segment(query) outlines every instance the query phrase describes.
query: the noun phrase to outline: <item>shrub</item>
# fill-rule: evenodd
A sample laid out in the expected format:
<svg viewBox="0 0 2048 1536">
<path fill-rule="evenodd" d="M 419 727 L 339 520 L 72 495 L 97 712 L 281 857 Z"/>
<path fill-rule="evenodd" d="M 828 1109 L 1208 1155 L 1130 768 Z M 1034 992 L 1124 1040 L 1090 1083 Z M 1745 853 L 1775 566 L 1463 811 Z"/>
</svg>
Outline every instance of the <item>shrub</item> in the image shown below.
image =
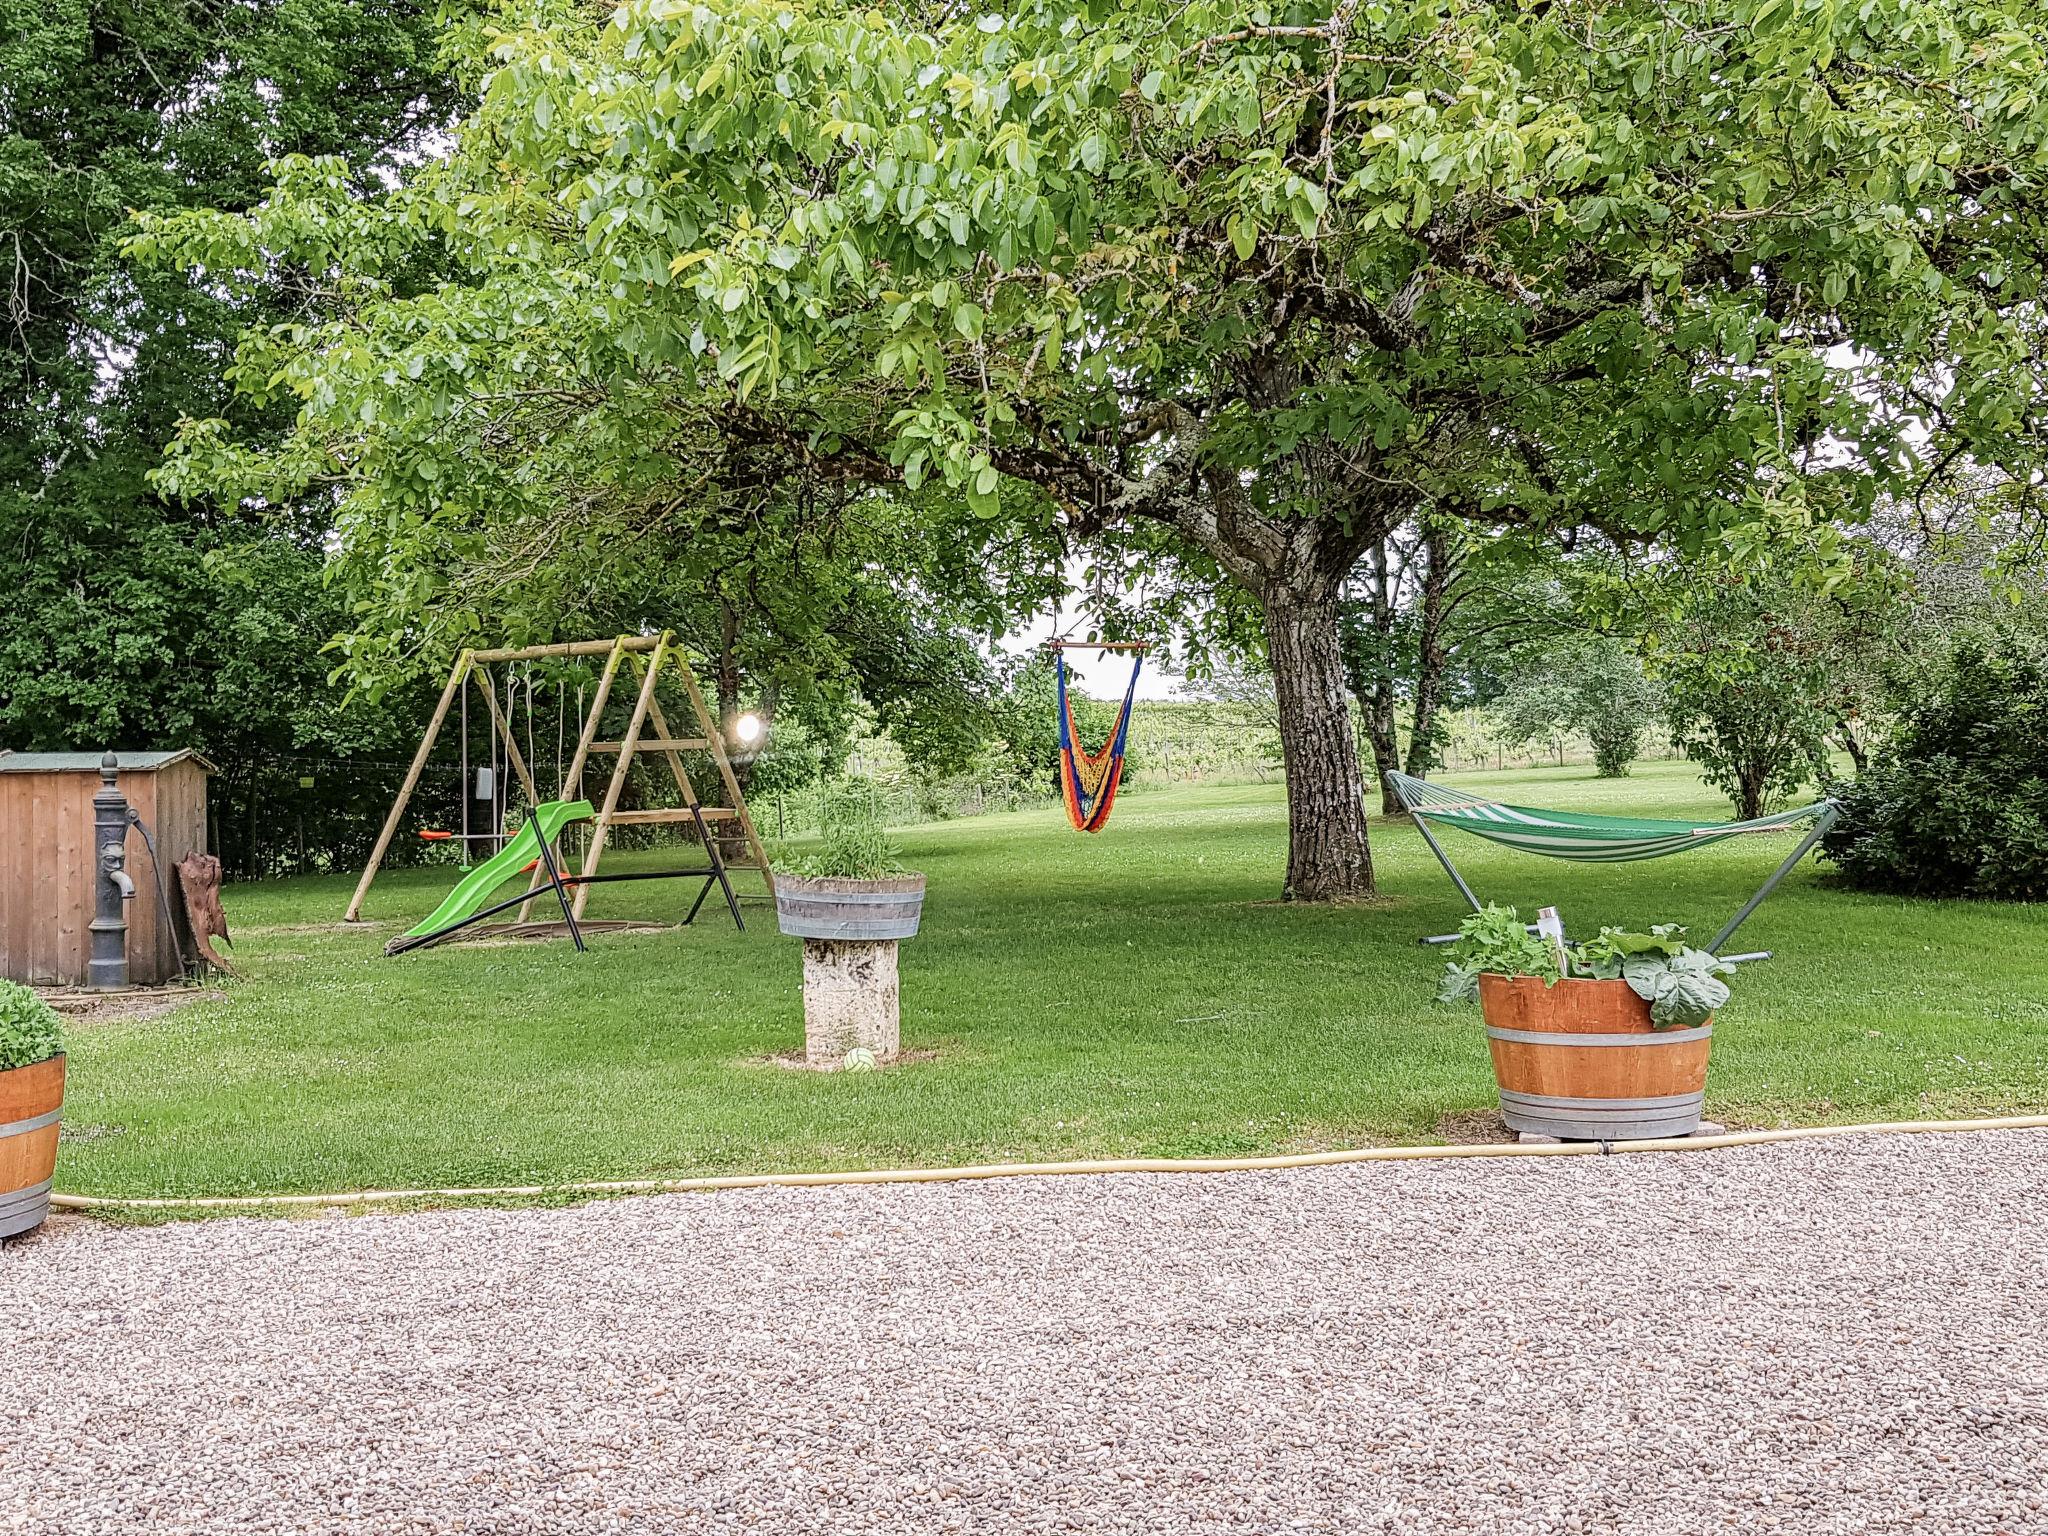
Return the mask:
<svg viewBox="0 0 2048 1536">
<path fill-rule="evenodd" d="M 35 1064 L 55 1056 L 62 1051 L 61 1022 L 56 1012 L 31 989 L 10 981 L 0 980 L 0 1072 Z"/>
<path fill-rule="evenodd" d="M 1726 573 L 1680 566 L 1671 573 L 1672 589 L 1650 642 L 1652 669 L 1664 686 L 1673 744 L 1700 766 L 1707 781 L 1728 795 L 1740 819 L 1754 819 L 1830 774 L 1831 737 L 1852 734 L 1848 722 L 1863 709 L 1891 643 L 1889 585 L 1882 572 L 1862 573 L 1839 593 L 1824 596 L 1787 573 L 1760 572 L 1739 580 Z"/>
<path fill-rule="evenodd" d="M 1582 732 L 1593 746 L 1598 777 L 1625 777 L 1646 733 L 1659 717 L 1661 693 L 1644 675 L 1640 659 L 1631 647 L 1609 636 L 1575 636 L 1548 647 L 1531 647 L 1522 652 L 1499 707 L 1503 742 L 1513 748 L 1554 741 L 1565 732 Z"/>
<path fill-rule="evenodd" d="M 855 781 L 831 789 L 822 806 L 822 844 L 817 849 L 776 861 L 777 871 L 800 878 L 882 879 L 904 874 L 899 851 L 887 838 L 878 797 L 870 784 Z"/>
<path fill-rule="evenodd" d="M 2038 900 L 2048 896 L 2048 652 L 2019 638 L 1965 644 L 1944 676 L 1908 705 L 1896 734 L 1870 769 L 1837 793 L 1844 815 L 1822 844 L 1849 884 L 1862 889 L 1927 896 Z"/>
</svg>

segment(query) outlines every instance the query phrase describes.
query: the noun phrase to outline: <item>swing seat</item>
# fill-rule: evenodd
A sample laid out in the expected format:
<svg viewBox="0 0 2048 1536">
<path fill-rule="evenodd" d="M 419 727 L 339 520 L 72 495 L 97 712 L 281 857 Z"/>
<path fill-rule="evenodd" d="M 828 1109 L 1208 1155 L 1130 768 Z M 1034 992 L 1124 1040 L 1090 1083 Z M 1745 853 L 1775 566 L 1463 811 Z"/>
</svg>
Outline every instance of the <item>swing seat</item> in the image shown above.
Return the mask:
<svg viewBox="0 0 2048 1536">
<path fill-rule="evenodd" d="M 1115 801 L 1123 769 L 1129 725 L 1144 654 L 1140 647 L 1111 735 L 1100 751 L 1091 752 L 1081 745 L 1069 695 L 1066 666 L 1059 652 L 1064 642 L 1053 642 L 1057 682 L 1059 775 L 1063 801 L 1073 827 L 1094 834 L 1102 831 Z"/>
</svg>

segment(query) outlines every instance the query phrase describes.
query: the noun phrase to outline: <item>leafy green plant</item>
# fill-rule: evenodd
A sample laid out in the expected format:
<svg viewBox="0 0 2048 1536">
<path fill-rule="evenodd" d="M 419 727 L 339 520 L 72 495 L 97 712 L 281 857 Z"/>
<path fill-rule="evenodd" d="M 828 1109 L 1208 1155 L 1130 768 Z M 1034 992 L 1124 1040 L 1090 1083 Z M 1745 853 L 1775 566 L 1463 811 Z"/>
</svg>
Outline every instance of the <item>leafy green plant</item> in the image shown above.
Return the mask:
<svg viewBox="0 0 2048 1536">
<path fill-rule="evenodd" d="M 823 832 L 819 848 L 776 860 L 778 871 L 800 878 L 884 879 L 905 874 L 898 847 L 889 840 L 882 820 L 879 801 L 871 786 L 844 786 L 829 793 L 822 806 Z"/>
<path fill-rule="evenodd" d="M 1497 703 L 1503 743 L 1517 747 L 1554 741 L 1560 732 L 1582 732 L 1594 747 L 1596 773 L 1601 777 L 1625 777 L 1646 733 L 1659 717 L 1661 693 L 1646 677 L 1634 648 L 1606 635 L 1575 635 L 1559 641 L 1529 645 L 1518 657 L 1504 696 Z"/>
<path fill-rule="evenodd" d="M 57 1013 L 32 990 L 15 982 L 0 980 L 0 1072 L 35 1064 L 58 1055 L 62 1051 L 61 1022 Z"/>
<path fill-rule="evenodd" d="M 1912 895 L 2034 901 L 2048 897 L 2048 650 L 2017 635 L 1990 643 L 1974 642 L 1959 649 L 1943 676 L 1926 680 L 1908 704 L 1895 738 L 1854 782 L 1837 790 L 1843 818 L 1824 840 L 1823 850 L 1854 888 Z"/>
<path fill-rule="evenodd" d="M 1740 819 L 1754 819 L 1831 776 L 1830 753 L 1839 738 L 1856 739 L 1848 722 L 1866 714 L 1891 642 L 1888 572 L 1858 566 L 1854 579 L 1838 591 L 1822 593 L 1791 571 L 1730 573 L 1707 563 L 1673 563 L 1655 600 L 1659 606 L 1648 642 L 1651 668 L 1664 690 L 1673 744 L 1701 767 L 1704 778 L 1728 796 Z"/>
<path fill-rule="evenodd" d="M 1692 948 L 1685 941 L 1686 930 L 1678 924 L 1655 925 L 1647 935 L 1604 927 L 1596 938 L 1573 948 L 1573 972 L 1597 979 L 1621 979 L 1651 1006 L 1652 1024 L 1661 1027 L 1703 1024 L 1731 995 L 1721 977 L 1735 973 L 1733 965 L 1708 952 Z"/>
<path fill-rule="evenodd" d="M 1548 942 L 1529 932 L 1515 908 L 1491 905 L 1465 919 L 1438 995 L 1439 1002 L 1473 1001 L 1478 996 L 1478 977 L 1484 973 L 1536 976 L 1553 983 L 1561 976 L 1556 953 Z"/>
<path fill-rule="evenodd" d="M 1647 934 L 1606 927 L 1594 938 L 1566 948 L 1564 969 L 1549 944 L 1529 932 L 1514 908 L 1490 906 L 1466 920 L 1437 997 L 1442 1002 L 1472 1001 L 1477 997 L 1479 976 L 1484 973 L 1539 977 L 1552 984 L 1562 976 L 1623 981 L 1650 1005 L 1652 1026 L 1661 1028 L 1700 1025 L 1731 996 L 1721 977 L 1734 974 L 1733 965 L 1708 952 L 1689 947 L 1684 926 L 1672 924 L 1655 925 Z"/>
</svg>

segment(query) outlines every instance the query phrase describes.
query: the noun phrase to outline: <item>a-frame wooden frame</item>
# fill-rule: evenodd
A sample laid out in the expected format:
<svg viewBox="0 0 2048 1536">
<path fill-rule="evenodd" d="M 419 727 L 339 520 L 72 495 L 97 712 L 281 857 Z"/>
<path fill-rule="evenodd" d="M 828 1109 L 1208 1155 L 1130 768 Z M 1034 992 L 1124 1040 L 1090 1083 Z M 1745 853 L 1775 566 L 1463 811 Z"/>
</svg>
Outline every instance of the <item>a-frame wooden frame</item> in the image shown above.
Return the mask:
<svg viewBox="0 0 2048 1536">
<path fill-rule="evenodd" d="M 733 860 L 712 844 L 716 834 L 704 831 L 712 864 L 727 871 L 757 870 L 772 897 L 773 870 L 731 765 L 723 736 L 683 651 L 670 631 L 659 634 L 521 648 L 466 650 L 458 657 L 344 914 L 344 921 L 355 922 L 452 706 L 465 682 L 473 682 L 486 700 L 488 716 L 530 806 L 541 800 L 511 726 L 497 703 L 491 665 L 537 659 L 604 655 L 606 660 L 564 779 L 564 798 L 581 798 L 586 768 L 594 755 L 616 755 L 584 856 L 580 877 L 595 876 L 612 826 L 694 821 L 702 831 L 712 822 L 737 820 L 748 857 Z M 682 800 L 681 806 L 621 811 L 618 807 L 633 759 L 642 751 L 660 752 L 668 764 Z M 629 669 L 638 685 L 627 729 L 618 742 L 597 741 L 604 713 L 621 672 Z M 692 737 L 674 737 L 656 692 L 665 672 L 672 673 L 683 686 L 697 729 Z M 699 800 L 680 753 L 705 750 L 716 767 L 728 804 L 708 807 Z M 591 887 L 578 883 L 572 911 L 581 919 Z M 546 883 L 537 869 L 528 895 L 537 894 Z M 518 910 L 519 922 L 529 920 L 531 899 Z"/>
</svg>

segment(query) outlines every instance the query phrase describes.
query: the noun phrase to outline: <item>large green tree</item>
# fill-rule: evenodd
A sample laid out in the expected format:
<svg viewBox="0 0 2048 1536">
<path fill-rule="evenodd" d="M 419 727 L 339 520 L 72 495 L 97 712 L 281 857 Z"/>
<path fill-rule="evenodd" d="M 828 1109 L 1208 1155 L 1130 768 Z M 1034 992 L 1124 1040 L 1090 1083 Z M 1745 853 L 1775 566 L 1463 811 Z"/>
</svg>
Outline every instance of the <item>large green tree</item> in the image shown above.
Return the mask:
<svg viewBox="0 0 2048 1536">
<path fill-rule="evenodd" d="M 1279 699 L 1291 811 L 1288 894 L 1343 899 L 1373 888 L 1339 639 L 1339 592 L 1362 551 L 1422 508 L 1549 528 L 1595 522 L 1623 539 L 1763 541 L 1851 515 L 1927 457 L 2024 466 L 2036 456 L 2042 178 L 2048 142 L 2041 30 L 2013 0 L 1622 0 L 1596 7 L 1503 0 L 1322 0 L 1267 4 L 1026 0 L 1001 9 L 737 0 L 635 0 L 601 26 L 583 8 L 541 0 L 500 30 L 488 85 L 452 159 L 370 207 L 312 167 L 251 222 L 191 221 L 148 237 L 186 260 L 256 269 L 281 250 L 373 289 L 394 245 L 430 234 L 461 254 L 466 276 L 363 333 L 292 332 L 245 349 L 244 378 L 285 381 L 305 398 L 299 468 L 387 478 L 393 438 L 362 450 L 361 409 L 382 369 L 421 368 L 403 440 L 423 453 L 474 389 L 458 360 L 552 322 L 585 369 L 659 379 L 718 432 L 838 475 L 950 487 L 989 518 L 1055 516 L 1081 536 L 1144 529 L 1166 558 L 1205 561 L 1258 605 Z M 194 434 L 186 481 L 231 483 L 242 470 L 212 428 Z"/>
<path fill-rule="evenodd" d="M 131 267 L 120 256 L 135 207 L 248 208 L 265 192 L 273 155 L 313 152 L 350 156 L 359 193 L 452 114 L 453 87 L 435 65 L 433 0 L 0 0 L 0 468 L 0 586 L 10 595 L 0 635 L 0 741 L 16 746 L 195 745 L 221 757 L 296 752 L 315 757 L 395 748 L 380 720 L 338 721 L 320 645 L 348 617 L 343 602 L 322 592 L 324 512 L 305 506 L 262 520 L 229 499 L 168 503 L 146 481 L 183 417 L 229 417 L 249 441 L 265 443 L 286 423 L 237 398 L 222 373 L 244 328 L 304 313 L 311 294 L 297 272 L 282 266 L 231 293 L 202 276 Z"/>
</svg>

